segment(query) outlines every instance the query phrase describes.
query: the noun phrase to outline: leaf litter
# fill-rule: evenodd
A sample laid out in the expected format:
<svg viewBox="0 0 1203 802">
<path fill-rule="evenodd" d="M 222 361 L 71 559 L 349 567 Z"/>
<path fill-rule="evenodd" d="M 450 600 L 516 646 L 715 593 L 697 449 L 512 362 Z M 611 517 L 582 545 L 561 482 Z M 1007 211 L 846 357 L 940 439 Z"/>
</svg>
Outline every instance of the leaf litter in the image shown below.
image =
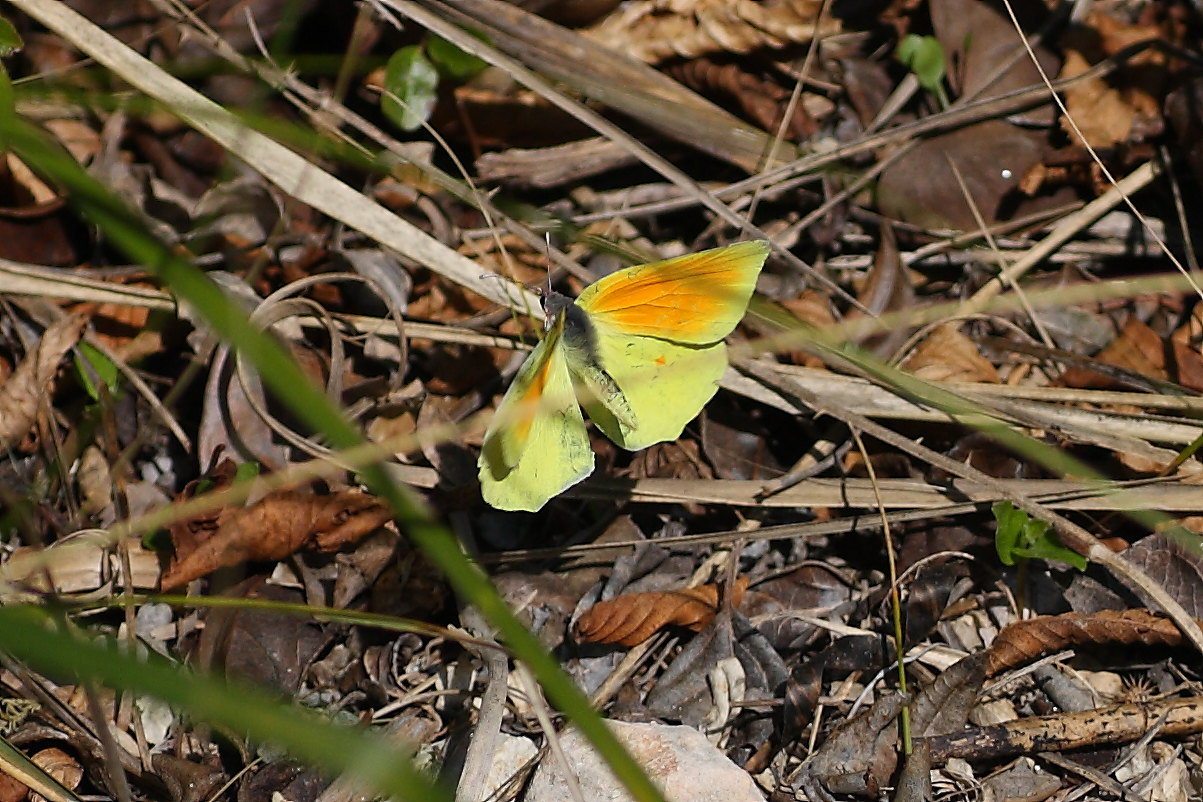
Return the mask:
<svg viewBox="0 0 1203 802">
<path fill-rule="evenodd" d="M 252 88 L 277 120 L 399 156 L 387 175 L 310 138 L 297 140 L 317 181 L 336 175 L 366 190 L 364 208 L 309 206 L 284 193 L 277 169 L 172 117 L 87 105 L 106 70 L 76 68 L 78 52 L 13 11 L 27 47 L 6 68 L 40 87 L 16 105 L 136 209 L 145 226 L 186 253 L 247 308 L 392 460 L 390 467 L 463 536 L 513 608 L 589 694 L 656 777 L 676 748 L 750 798 L 950 798 L 967 793 L 1039 799 L 1066 792 L 1173 800 L 1197 796 L 1199 680 L 1187 621 L 1200 617 L 1198 418 L 1203 377 L 1198 292 L 1174 265 L 1192 259 L 1197 180 L 1197 11 L 1160 2 L 1103 5 L 1074 20 L 1038 3 L 1015 10 L 1044 72 L 1064 85 L 1065 109 L 1054 106 L 1004 7 L 971 0 L 891 4 L 876 17 L 810 2 L 638 2 L 572 21 L 475 0 L 410 8 L 419 24 L 396 28 L 393 3 L 301 15 L 295 52 L 343 58 L 339 80 L 304 68 L 281 74 L 255 47 L 293 25 L 272 3 L 248 4 L 252 26 L 209 5 L 188 19 L 148 2 L 138 23 L 110 18 L 104 4 L 74 4 L 128 45 L 180 66 L 219 57 L 230 69 L 197 77 L 197 89 L 238 111 Z M 588 750 L 569 736 L 562 758 L 539 757 L 534 781 L 502 737 L 540 748 L 551 735 L 540 698 L 463 637 L 491 638 L 353 471 L 218 344 L 215 334 L 85 226 L 54 189 L 11 153 L 1 174 L 0 440 L 4 602 L 70 601 L 90 610 L 78 623 L 203 670 L 251 680 L 325 714 L 382 725 L 455 780 L 527 800 Z M 629 455 L 597 438 L 598 476 L 535 515 L 505 515 L 482 506 L 471 469 L 488 414 L 539 331 L 533 296 L 511 293 L 498 275 L 573 292 L 617 267 L 735 241 L 739 229 L 777 244 L 721 393 L 681 440 Z M 2 800 L 63 787 L 106 798 L 332 799 L 347 788 L 234 733 L 220 735 L 142 699 L 4 662 L 4 734 L 43 774 L 3 764 Z M 1010 499 L 1091 561 L 1085 572 L 1048 557 L 999 562 L 991 503 Z M 356 60 L 435 51 L 434 33 L 500 65 L 396 85 Z M 946 59 L 937 92 L 911 77 L 893 49 L 909 35 L 931 38 Z M 288 605 L 410 617 L 409 632 L 282 613 Z M 438 245 L 376 243 L 362 215 L 371 207 Z M 123 612 L 103 604 L 156 587 L 187 590 L 200 609 L 133 598 Z M 164 532 L 113 540 L 112 526 L 168 510 Z M 898 693 L 890 588 L 898 589 L 908 696 Z M 399 101 L 430 125 L 398 142 L 388 106 Z M 1141 220 L 1124 208 L 1107 175 L 1139 177 Z M 648 723 L 685 724 L 706 737 L 682 740 Z M 485 34 L 464 40 L 449 19 Z"/>
</svg>

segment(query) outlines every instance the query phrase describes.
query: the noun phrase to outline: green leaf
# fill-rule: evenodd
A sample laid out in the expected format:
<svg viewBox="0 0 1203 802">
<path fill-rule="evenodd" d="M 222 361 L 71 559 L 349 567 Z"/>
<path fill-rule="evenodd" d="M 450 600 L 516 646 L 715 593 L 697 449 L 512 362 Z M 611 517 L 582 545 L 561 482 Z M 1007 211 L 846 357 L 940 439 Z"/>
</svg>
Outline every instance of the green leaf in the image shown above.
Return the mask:
<svg viewBox="0 0 1203 802">
<path fill-rule="evenodd" d="M 15 106 L 15 96 L 10 78 L 4 66 L 0 64 L 0 131 L 7 129 L 16 115 Z M 23 41 L 12 24 L 4 17 L 0 15 L 0 58 L 11 56 L 23 48 Z M 7 150 L 7 143 L 4 137 L 0 134 L 0 150 Z"/>
<path fill-rule="evenodd" d="M 0 15 L 0 58 L 8 57 L 19 51 L 23 48 L 23 41 L 13 25 L 4 17 Z"/>
<path fill-rule="evenodd" d="M 399 50 L 389 59 L 386 69 L 384 93 L 381 102 L 381 108 L 385 115 L 402 130 L 411 131 L 418 129 L 428 118 L 436 103 L 439 74 L 435 67 L 418 46 L 409 46 Z"/>
<path fill-rule="evenodd" d="M 897 58 L 915 74 L 921 86 L 928 91 L 938 93 L 942 91 L 942 84 L 945 73 L 945 58 L 942 46 L 934 37 L 911 34 L 902 39 L 896 52 Z"/>
<path fill-rule="evenodd" d="M 1014 553 L 1015 549 L 1020 547 L 1020 538 L 1027 515 L 1013 506 L 1008 500 L 993 504 L 992 511 L 997 522 L 995 540 L 996 550 L 1003 564 L 1010 566 L 1015 564 Z"/>
<path fill-rule="evenodd" d="M 261 465 L 257 462 L 242 462 L 237 465 L 236 469 L 234 482 L 237 483 L 249 480 L 257 477 L 261 471 Z"/>
<path fill-rule="evenodd" d="M 81 341 L 78 345 L 74 360 L 76 369 L 85 390 L 94 401 L 100 401 L 100 392 L 94 381 L 94 377 L 107 387 L 110 394 L 116 394 L 120 384 L 120 372 L 115 363 L 93 346 Z"/>
<path fill-rule="evenodd" d="M 1052 560 L 1069 563 L 1083 572 L 1087 566 L 1087 561 L 1083 556 L 1063 545 L 1045 522 L 1031 519 L 1025 511 L 1016 508 L 1007 500 L 993 505 L 992 510 L 997 522 L 995 545 L 1001 561 L 1006 565 L 1013 565 L 1019 560 L 1034 559 Z"/>
<path fill-rule="evenodd" d="M 430 59 L 444 76 L 459 82 L 465 82 L 476 76 L 488 66 L 487 62 L 463 50 L 454 44 L 440 37 L 432 35 L 426 40 L 426 52 Z M 479 38 L 484 39 L 479 33 L 471 32 Z"/>
</svg>

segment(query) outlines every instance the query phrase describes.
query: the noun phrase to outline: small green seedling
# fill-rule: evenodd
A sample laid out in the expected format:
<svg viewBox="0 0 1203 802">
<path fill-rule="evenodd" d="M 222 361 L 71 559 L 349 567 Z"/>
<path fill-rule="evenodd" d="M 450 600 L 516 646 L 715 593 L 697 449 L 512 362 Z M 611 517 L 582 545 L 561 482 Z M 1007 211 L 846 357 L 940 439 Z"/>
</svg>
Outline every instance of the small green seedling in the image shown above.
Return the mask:
<svg viewBox="0 0 1203 802">
<path fill-rule="evenodd" d="M 944 88 L 945 68 L 946 61 L 943 48 L 935 37 L 910 34 L 903 38 L 896 51 L 896 56 L 916 77 L 923 88 L 935 95 L 942 109 L 950 105 Z"/>
<path fill-rule="evenodd" d="M 1006 565 L 1011 566 L 1029 559 L 1057 560 L 1069 564 L 1084 572 L 1088 562 L 1083 556 L 1063 545 L 1045 522 L 1031 519 L 1026 512 L 1017 508 L 1007 500 L 993 504 L 992 510 L 997 522 L 995 545 L 1001 561 Z"/>
<path fill-rule="evenodd" d="M 488 66 L 486 62 L 464 51 L 452 43 L 437 36 L 430 36 L 422 44 L 407 46 L 396 51 L 388 61 L 385 72 L 384 93 L 381 102 L 381 111 L 396 125 L 407 132 L 417 130 L 428 120 L 438 100 L 438 85 L 443 78 L 459 83 L 469 81 Z"/>
<path fill-rule="evenodd" d="M 101 397 L 99 388 L 100 384 L 106 387 L 110 396 L 115 396 L 119 388 L 121 375 L 117 365 L 98 349 L 86 342 L 79 342 L 74 357 L 74 364 L 82 386 L 94 402 L 99 402 Z"/>
<path fill-rule="evenodd" d="M 439 75 L 435 66 L 417 44 L 399 49 L 390 58 L 386 68 L 384 92 L 381 102 L 381 111 L 396 125 L 404 131 L 415 131 L 428 119 L 436 104 Z"/>
</svg>

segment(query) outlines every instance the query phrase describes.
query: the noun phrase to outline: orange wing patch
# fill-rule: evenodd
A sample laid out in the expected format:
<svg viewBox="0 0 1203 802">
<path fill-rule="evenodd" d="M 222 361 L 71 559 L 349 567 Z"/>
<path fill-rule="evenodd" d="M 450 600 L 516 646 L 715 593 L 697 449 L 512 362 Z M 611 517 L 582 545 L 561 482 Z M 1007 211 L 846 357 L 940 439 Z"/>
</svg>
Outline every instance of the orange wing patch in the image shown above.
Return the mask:
<svg viewBox="0 0 1203 802">
<path fill-rule="evenodd" d="M 544 362 L 539 371 L 517 400 L 517 407 L 518 413 L 512 423 L 516 437 L 523 441 L 528 439 L 532 425 L 538 413 L 552 367 L 553 359 L 548 357 Z"/>
<path fill-rule="evenodd" d="M 629 334 L 655 337 L 686 343 L 713 343 L 725 337 L 741 319 L 755 284 L 756 277 L 767 255 L 767 243 L 748 242 L 619 271 L 589 287 L 577 302 L 599 325 L 612 327 Z"/>
</svg>

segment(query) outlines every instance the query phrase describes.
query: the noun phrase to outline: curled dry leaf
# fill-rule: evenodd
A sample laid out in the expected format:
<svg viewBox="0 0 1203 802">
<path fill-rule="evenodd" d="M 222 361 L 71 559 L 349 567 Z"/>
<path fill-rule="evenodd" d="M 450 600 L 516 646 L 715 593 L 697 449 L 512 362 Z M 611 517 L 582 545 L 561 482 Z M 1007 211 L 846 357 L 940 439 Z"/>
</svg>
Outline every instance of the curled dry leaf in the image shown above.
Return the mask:
<svg viewBox="0 0 1203 802">
<path fill-rule="evenodd" d="M 0 567 L 0 599 L 9 602 L 27 598 L 25 593 L 85 594 L 100 591 L 107 593 L 111 582 L 119 575 L 119 557 L 107 534 L 101 530 L 83 530 L 63 537 L 47 547 L 23 546 L 16 549 Z M 128 539 L 126 546 L 131 569 L 130 584 L 136 590 L 146 590 L 155 588 L 159 571 L 158 559 L 154 552 L 143 548 L 137 539 Z"/>
<path fill-rule="evenodd" d="M 64 787 L 70 790 L 77 788 L 82 780 L 83 770 L 79 762 L 71 755 L 56 747 L 50 747 L 37 752 L 31 760 Z M 46 797 L 36 793 L 31 793 L 29 797 L 30 802 L 46 802 Z"/>
<path fill-rule="evenodd" d="M 293 491 L 279 491 L 248 507 L 225 509 L 206 519 L 208 538 L 198 539 L 196 531 L 189 532 L 191 543 L 174 537 L 181 526 L 173 527 L 173 544 L 182 547 L 173 556 L 160 581 L 164 589 L 175 588 L 220 568 L 233 566 L 249 561 L 280 560 L 303 548 L 313 548 L 325 552 L 332 552 L 354 544 L 392 518 L 389 509 L 373 497 L 354 491 L 345 491 L 325 496 L 319 496 Z M 183 522 L 183 529 L 195 522 Z"/>
<path fill-rule="evenodd" d="M 35 421 L 38 405 L 48 394 L 59 364 L 65 354 L 80 338 L 86 321 L 82 317 L 68 316 L 48 328 L 35 348 L 27 354 L 10 377 L 0 388 L 0 447 L 9 448 L 25 436 Z"/>
<path fill-rule="evenodd" d="M 625 594 L 593 606 L 578 619 L 574 627 L 574 635 L 580 642 L 613 643 L 629 647 L 639 644 L 664 626 L 677 625 L 698 631 L 710 621 L 718 610 L 719 588 L 715 583 L 674 591 Z M 738 577 L 732 596 L 732 604 L 738 607 L 748 586 L 748 577 Z"/>
<path fill-rule="evenodd" d="M 1075 646 L 1111 644 L 1176 647 L 1183 643 L 1182 634 L 1171 620 L 1142 609 L 1117 611 L 1107 610 L 1092 614 L 1069 613 L 1058 615 L 1041 616 L 1013 624 L 1003 629 L 990 646 L 987 676 L 992 676 L 1050 653 Z"/>
<path fill-rule="evenodd" d="M 653 64 L 675 56 L 690 58 L 716 52 L 745 53 L 758 48 L 780 48 L 792 43 L 805 43 L 816 37 L 824 37 L 840 32 L 840 21 L 828 14 L 820 20 L 821 0 L 727 0 L 634 0 L 584 33 L 618 51 Z"/>
</svg>

